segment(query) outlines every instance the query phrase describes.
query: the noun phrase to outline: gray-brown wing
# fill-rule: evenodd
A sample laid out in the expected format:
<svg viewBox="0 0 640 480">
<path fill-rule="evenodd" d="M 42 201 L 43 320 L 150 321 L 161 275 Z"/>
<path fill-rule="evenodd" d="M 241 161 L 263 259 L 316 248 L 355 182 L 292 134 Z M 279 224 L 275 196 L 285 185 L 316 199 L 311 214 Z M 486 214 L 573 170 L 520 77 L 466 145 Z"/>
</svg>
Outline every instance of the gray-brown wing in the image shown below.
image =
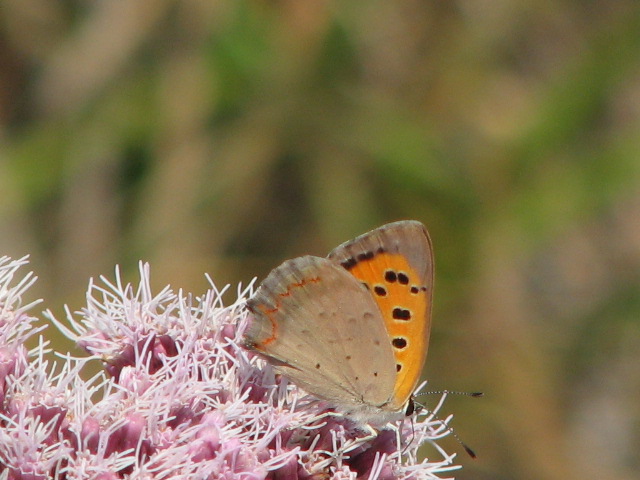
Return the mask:
<svg viewBox="0 0 640 480">
<path fill-rule="evenodd" d="M 264 356 L 282 373 L 310 393 L 338 404 L 357 404 L 382 405 L 392 397 L 395 380 L 395 363 L 385 326 L 375 302 L 362 284 L 340 266 L 324 258 L 305 256 L 286 261 L 271 272 L 247 304 L 254 316 L 245 333 L 245 344 Z"/>
</svg>

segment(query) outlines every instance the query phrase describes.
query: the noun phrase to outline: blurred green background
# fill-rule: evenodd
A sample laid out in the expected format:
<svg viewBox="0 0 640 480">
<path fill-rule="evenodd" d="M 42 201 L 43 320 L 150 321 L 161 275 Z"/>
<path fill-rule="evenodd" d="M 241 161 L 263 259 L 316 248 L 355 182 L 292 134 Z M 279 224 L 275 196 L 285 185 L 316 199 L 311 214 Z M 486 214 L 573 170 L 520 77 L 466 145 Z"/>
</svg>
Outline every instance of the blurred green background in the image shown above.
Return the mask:
<svg viewBox="0 0 640 480">
<path fill-rule="evenodd" d="M 63 318 L 63 305 L 81 309 L 89 277 L 112 276 L 115 263 L 121 265 L 126 279 L 137 281 L 137 260 L 150 261 L 155 287 L 170 285 L 200 294 L 206 290 L 205 271 L 220 285 L 260 278 L 286 258 L 307 253 L 323 255 L 336 245 L 388 221 L 413 217 L 427 224 L 434 241 L 437 267 L 433 338 L 425 373 L 432 389 L 484 390 L 485 399 L 450 398 L 446 405 L 459 435 L 480 455 L 474 462 L 461 453 L 459 479 L 638 479 L 640 437 L 640 3 L 635 0 L 551 1 L 303 1 L 103 0 L 89 1 L 3 0 L 0 11 L 0 255 L 31 255 L 31 267 L 41 279 L 32 293 Z M 450 438 L 442 443 L 448 451 L 462 450 Z"/>
</svg>

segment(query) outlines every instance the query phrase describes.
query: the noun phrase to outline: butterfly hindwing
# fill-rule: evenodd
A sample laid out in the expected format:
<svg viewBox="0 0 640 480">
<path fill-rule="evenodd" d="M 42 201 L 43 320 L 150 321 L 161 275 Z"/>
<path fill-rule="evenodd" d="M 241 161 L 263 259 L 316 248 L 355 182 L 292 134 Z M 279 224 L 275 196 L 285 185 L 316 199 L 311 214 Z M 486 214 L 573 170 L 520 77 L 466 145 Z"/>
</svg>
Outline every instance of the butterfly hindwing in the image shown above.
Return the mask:
<svg viewBox="0 0 640 480">
<path fill-rule="evenodd" d="M 320 257 L 306 256 L 286 261 L 270 273 L 257 292 L 247 303 L 253 317 L 244 335 L 246 344 L 270 361 L 278 371 L 312 394 L 348 407 L 355 404 L 383 406 L 394 396 L 396 373 L 394 356 L 378 306 L 361 282 L 335 262 Z"/>
</svg>

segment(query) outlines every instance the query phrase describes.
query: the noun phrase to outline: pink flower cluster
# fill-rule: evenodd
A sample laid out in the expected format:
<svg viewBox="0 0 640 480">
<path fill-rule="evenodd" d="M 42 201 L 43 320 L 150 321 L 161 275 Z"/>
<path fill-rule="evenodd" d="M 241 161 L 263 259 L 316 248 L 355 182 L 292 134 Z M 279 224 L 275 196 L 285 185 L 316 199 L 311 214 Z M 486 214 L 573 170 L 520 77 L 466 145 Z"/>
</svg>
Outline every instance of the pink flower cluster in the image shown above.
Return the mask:
<svg viewBox="0 0 640 480">
<path fill-rule="evenodd" d="M 237 290 L 237 301 L 224 307 L 221 292 L 212 287 L 202 298 L 165 289 L 154 295 L 150 289 L 148 265 L 140 265 L 140 285 L 122 284 L 118 271 L 113 283 L 102 277 L 99 285 L 89 284 L 86 307 L 75 313 L 68 312 L 64 323 L 47 311 L 44 316 L 89 355 L 76 357 L 52 351 L 41 336 L 30 351 L 24 343 L 42 333 L 43 327 L 35 327 L 36 318 L 28 313 L 37 302 L 22 305 L 22 298 L 35 279 L 30 273 L 18 280 L 18 270 L 28 262 L 1 257 L 0 262 L 0 480 L 81 479 L 200 479 L 397 478 L 440 479 L 439 475 L 459 467 L 434 441 L 448 434 L 448 427 L 428 414 L 370 435 L 343 417 L 332 415 L 325 406 L 275 374 L 271 367 L 239 346 L 246 315 L 244 304 L 253 287 Z M 433 453 L 443 458 L 436 461 L 417 460 L 417 448 L 427 441 L 435 446 Z M 95 374 L 97 361 L 104 367 Z"/>
</svg>

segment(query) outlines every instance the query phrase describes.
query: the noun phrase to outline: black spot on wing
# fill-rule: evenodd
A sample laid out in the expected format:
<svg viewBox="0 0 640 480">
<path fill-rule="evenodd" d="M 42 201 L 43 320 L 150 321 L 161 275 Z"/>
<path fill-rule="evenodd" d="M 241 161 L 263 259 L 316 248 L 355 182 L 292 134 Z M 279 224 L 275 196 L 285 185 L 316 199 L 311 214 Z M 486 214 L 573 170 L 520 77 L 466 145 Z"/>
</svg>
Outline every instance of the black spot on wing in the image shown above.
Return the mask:
<svg viewBox="0 0 640 480">
<path fill-rule="evenodd" d="M 384 286 L 380 285 L 375 285 L 374 287 L 374 291 L 376 295 L 383 297 L 387 295 L 387 291 Z"/>
<path fill-rule="evenodd" d="M 373 258 L 374 256 L 374 252 L 372 251 L 365 251 L 367 252 L 363 252 L 357 255 L 357 259 L 358 263 L 360 261 L 369 260 Z"/>
<path fill-rule="evenodd" d="M 351 270 L 357 263 L 357 261 L 352 257 L 341 262 L 341 266 L 347 270 Z"/>
<path fill-rule="evenodd" d="M 397 338 L 393 338 L 392 343 L 393 346 L 397 349 L 403 349 L 407 347 L 407 340 L 403 337 L 395 337 Z"/>
<path fill-rule="evenodd" d="M 385 275 L 384 277 L 387 282 L 391 283 L 395 283 L 398 279 L 396 272 L 393 270 L 387 270 L 385 271 Z"/>
<path fill-rule="evenodd" d="M 411 314 L 410 310 L 401 308 L 402 307 L 395 307 L 392 312 L 392 316 L 394 319 L 401 320 L 410 320 L 411 318 Z"/>
</svg>

